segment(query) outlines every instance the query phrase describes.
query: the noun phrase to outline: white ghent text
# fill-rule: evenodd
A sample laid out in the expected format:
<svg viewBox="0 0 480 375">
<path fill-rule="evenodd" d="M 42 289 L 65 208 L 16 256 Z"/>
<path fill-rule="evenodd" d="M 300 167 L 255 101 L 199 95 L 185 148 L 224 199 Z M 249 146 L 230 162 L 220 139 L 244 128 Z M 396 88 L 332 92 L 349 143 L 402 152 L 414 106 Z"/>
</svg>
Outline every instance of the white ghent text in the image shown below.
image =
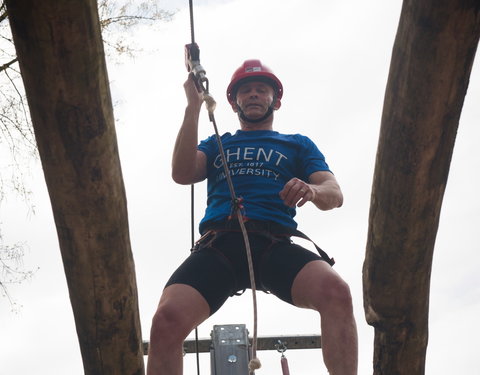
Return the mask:
<svg viewBox="0 0 480 375">
<path fill-rule="evenodd" d="M 272 167 L 280 165 L 282 161 L 288 160 L 287 156 L 278 151 L 271 149 L 266 150 L 265 148 L 261 147 L 238 147 L 225 150 L 225 158 L 228 166 L 229 174 L 232 176 L 246 175 L 253 176 L 261 176 L 267 178 L 272 178 L 276 180 L 280 177 L 280 174 L 270 169 Z M 223 168 L 220 153 L 215 159 L 213 164 L 218 169 Z M 219 181 L 225 179 L 225 172 L 221 171 L 217 176 L 216 180 Z"/>
<path fill-rule="evenodd" d="M 268 162 L 273 162 L 277 167 L 283 159 L 287 159 L 287 157 L 278 151 L 271 149 L 267 151 L 263 148 L 247 147 L 241 148 L 240 146 L 235 149 L 227 149 L 225 152 L 225 156 L 227 163 L 238 161 L 245 161 Z M 217 168 L 220 168 L 222 165 L 221 155 L 217 155 L 213 165 Z"/>
</svg>

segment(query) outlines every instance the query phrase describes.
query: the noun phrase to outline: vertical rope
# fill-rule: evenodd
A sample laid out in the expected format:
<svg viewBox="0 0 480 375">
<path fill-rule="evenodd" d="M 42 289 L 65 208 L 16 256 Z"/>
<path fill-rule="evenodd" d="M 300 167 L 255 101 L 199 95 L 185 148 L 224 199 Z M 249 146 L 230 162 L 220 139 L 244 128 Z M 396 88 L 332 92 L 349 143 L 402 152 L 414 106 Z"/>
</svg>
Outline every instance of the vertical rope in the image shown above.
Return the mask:
<svg viewBox="0 0 480 375">
<path fill-rule="evenodd" d="M 193 248 L 195 240 L 195 234 L 194 205 L 195 201 L 194 196 L 195 191 L 194 188 L 194 184 L 191 184 L 191 195 L 190 199 L 191 205 L 191 221 L 190 225 L 191 229 L 191 248 Z M 196 357 L 197 371 L 197 375 L 200 375 L 199 347 L 198 328 L 198 327 L 196 327 L 195 330 L 195 343 Z"/>
<path fill-rule="evenodd" d="M 191 195 L 190 199 L 191 203 L 191 220 L 190 224 L 191 234 L 191 245 L 193 249 L 195 238 L 195 233 L 194 214 L 194 184 L 191 184 Z"/>
<path fill-rule="evenodd" d="M 249 240 L 243 217 L 239 205 L 239 200 L 235 192 L 229 169 L 228 168 L 224 150 L 213 113 L 213 109 L 209 111 L 209 116 L 215 131 L 215 135 L 221 158 L 224 172 L 231 196 L 232 202 L 234 206 L 234 212 L 237 216 L 238 221 L 242 232 L 246 251 L 253 302 L 253 325 L 254 323 L 251 355 L 251 359 L 248 366 L 249 370 L 249 374 L 253 374 L 255 370 L 261 367 L 261 364 L 256 355 L 257 341 L 257 333 L 258 317 L 257 310 L 256 287 L 252 258 Z M 214 108 L 213 103 L 207 103 L 207 107 Z"/>
<path fill-rule="evenodd" d="M 191 204 L 191 248 L 193 248 L 195 239 L 195 235 L 194 212 L 194 205 L 195 201 L 194 196 L 194 184 L 191 184 L 191 200 L 190 198 Z M 189 0 L 190 23 L 191 41 L 192 44 L 195 43 L 194 25 L 193 8 L 193 0 Z M 200 375 L 199 347 L 198 327 L 195 327 L 195 347 L 196 355 L 197 375 Z"/>
<path fill-rule="evenodd" d="M 257 309 L 256 288 L 253 265 L 249 241 L 248 234 L 244 224 L 244 219 L 239 208 L 239 200 L 235 193 L 233 184 L 228 167 L 223 147 L 213 112 L 215 107 L 215 102 L 208 91 L 208 80 L 206 89 L 199 81 L 206 104 L 210 120 L 213 125 L 226 179 L 230 193 L 234 212 L 237 216 L 242 232 L 246 250 L 253 301 L 254 328 L 253 332 L 252 353 L 252 357 L 248 366 L 250 375 L 254 373 L 255 369 L 261 368 L 261 364 L 259 360 L 256 356 L 257 340 Z M 191 33 L 191 42 L 195 44 L 193 8 L 193 0 L 189 0 L 190 23 Z M 197 369 L 199 372 L 198 347 L 198 338 L 196 339 L 197 363 Z M 192 221 L 193 219 L 193 184 L 192 186 Z"/>
<path fill-rule="evenodd" d="M 195 44 L 194 26 L 193 7 L 193 0 L 189 0 L 189 4 L 190 22 L 191 40 L 192 45 L 194 42 Z"/>
<path fill-rule="evenodd" d="M 211 112 L 210 119 L 213 125 L 216 139 L 222 163 L 223 168 L 228 186 L 229 187 L 230 195 L 232 200 L 232 204 L 236 204 L 238 201 L 230 174 L 227 164 L 227 162 L 225 154 L 219 133 L 215 118 Z M 243 222 L 243 217 L 242 220 L 238 220 Z"/>
<path fill-rule="evenodd" d="M 251 286 L 253 302 L 253 309 L 254 321 L 252 345 L 252 360 L 249 364 L 250 373 L 253 373 L 255 369 L 260 368 L 260 363 L 256 355 L 257 347 L 257 320 L 258 322 L 256 291 L 256 285 L 254 277 L 254 272 L 253 263 L 249 241 L 247 231 L 244 224 L 243 219 L 241 212 L 237 208 L 237 217 L 240 224 L 241 229 L 246 248 L 246 252 L 249 271 L 250 282 Z"/>
</svg>

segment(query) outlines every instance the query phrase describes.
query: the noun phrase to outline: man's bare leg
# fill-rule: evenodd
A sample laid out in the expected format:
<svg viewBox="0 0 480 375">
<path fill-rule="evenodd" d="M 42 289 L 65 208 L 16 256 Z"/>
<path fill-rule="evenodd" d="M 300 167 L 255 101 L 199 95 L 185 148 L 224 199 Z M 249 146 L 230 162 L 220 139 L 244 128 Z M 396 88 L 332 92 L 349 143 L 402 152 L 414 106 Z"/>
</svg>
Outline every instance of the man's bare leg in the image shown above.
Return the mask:
<svg viewBox="0 0 480 375">
<path fill-rule="evenodd" d="M 210 309 L 208 304 L 198 291 L 188 285 L 180 284 L 174 284 L 165 288 L 161 298 L 156 312 L 152 321 L 147 368 L 147 375 L 183 375 L 183 343 L 185 339 L 192 330 L 202 322 L 209 317 Z"/>
<path fill-rule="evenodd" d="M 358 370 L 358 342 L 356 325 L 353 313 L 353 309 L 350 291 L 348 286 L 341 278 L 325 261 L 313 261 L 304 266 L 297 276 L 292 287 L 292 297 L 296 306 L 313 309 L 319 312 L 321 317 L 322 347 L 324 362 L 331 375 L 356 375 Z"/>
</svg>

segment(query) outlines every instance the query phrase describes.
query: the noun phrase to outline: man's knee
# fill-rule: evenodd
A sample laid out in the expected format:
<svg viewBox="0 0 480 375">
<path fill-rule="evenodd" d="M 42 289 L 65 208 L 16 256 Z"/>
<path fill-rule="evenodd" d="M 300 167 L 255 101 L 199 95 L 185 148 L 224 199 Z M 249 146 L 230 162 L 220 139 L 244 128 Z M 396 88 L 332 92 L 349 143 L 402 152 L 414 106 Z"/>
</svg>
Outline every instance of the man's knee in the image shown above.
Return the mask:
<svg viewBox="0 0 480 375">
<path fill-rule="evenodd" d="M 183 285 L 171 285 L 165 289 L 156 312 L 152 320 L 151 334 L 151 338 L 166 343 L 177 344 L 182 342 L 194 328 L 209 316 L 209 306 L 205 299 L 196 290 L 189 286 Z"/>
<path fill-rule="evenodd" d="M 190 326 L 184 317 L 183 313 L 173 306 L 165 305 L 160 305 L 153 317 L 151 328 L 151 339 L 161 341 L 170 344 L 182 343 L 190 331 Z"/>
<path fill-rule="evenodd" d="M 322 290 L 320 299 L 324 302 L 320 305 L 323 305 L 325 309 L 333 309 L 341 311 L 349 312 L 353 310 L 352 298 L 349 286 L 344 280 L 338 277 L 328 283 Z"/>
<path fill-rule="evenodd" d="M 297 306 L 311 308 L 320 312 L 334 308 L 352 308 L 352 299 L 349 286 L 328 264 L 322 261 L 309 262 L 302 270 L 297 277 L 292 288 L 292 295 L 294 302 Z"/>
<path fill-rule="evenodd" d="M 151 340 L 153 340 L 172 343 L 175 341 L 181 341 L 181 338 L 175 336 L 179 336 L 179 330 L 173 327 L 179 327 L 181 324 L 179 317 L 174 314 L 172 310 L 167 307 L 161 306 L 157 310 L 152 320 L 152 326 L 150 332 Z"/>
</svg>

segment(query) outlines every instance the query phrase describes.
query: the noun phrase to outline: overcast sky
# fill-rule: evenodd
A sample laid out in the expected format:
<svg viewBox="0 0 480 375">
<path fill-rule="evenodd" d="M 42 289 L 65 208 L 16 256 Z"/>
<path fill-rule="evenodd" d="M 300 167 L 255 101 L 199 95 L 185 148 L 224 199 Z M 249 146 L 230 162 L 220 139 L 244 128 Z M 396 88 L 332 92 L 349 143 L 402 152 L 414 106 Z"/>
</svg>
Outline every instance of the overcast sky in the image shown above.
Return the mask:
<svg viewBox="0 0 480 375">
<path fill-rule="evenodd" d="M 384 95 L 392 48 L 401 8 L 400 0 L 338 1 L 299 0 L 295 1 L 271 0 L 196 1 L 195 16 L 196 39 L 201 49 L 201 60 L 210 82 L 210 90 L 217 102 L 216 117 L 220 132 L 235 131 L 238 123 L 225 98 L 225 90 L 232 73 L 247 58 L 259 58 L 272 68 L 282 81 L 285 91 L 281 109 L 276 113 L 274 126 L 279 132 L 305 134 L 314 140 L 325 155 L 344 191 L 345 203 L 341 209 L 322 213 L 310 205 L 298 210 L 299 228 L 308 234 L 337 261 L 335 268 L 351 285 L 360 337 L 360 375 L 372 374 L 373 329 L 364 322 L 361 271 L 365 252 L 370 194 Z M 165 7 L 179 10 L 173 21 L 154 28 L 144 28 L 134 35 L 136 45 L 144 48 L 144 52 L 120 65 L 108 64 L 117 122 L 117 132 L 128 203 L 132 248 L 135 259 L 143 337 L 148 340 L 151 319 L 164 284 L 172 272 L 189 253 L 190 237 L 190 187 L 176 185 L 170 178 L 171 153 L 186 103 L 182 86 L 186 76 L 183 45 L 190 42 L 187 1 L 169 0 Z M 478 235 L 480 220 L 480 157 L 476 145 L 479 139 L 480 97 L 479 63 L 474 67 L 458 133 L 435 249 L 430 298 L 430 334 L 426 374 L 474 374 L 478 369 L 478 338 L 480 334 L 480 277 L 477 269 L 480 262 Z M 0 218 L 3 235 L 8 243 L 23 242 L 29 246 L 24 260 L 26 269 L 40 267 L 31 281 L 10 288 L 10 292 L 22 307 L 13 314 L 6 299 L 0 299 L 0 375 L 22 374 L 84 374 L 53 218 L 40 164 L 33 161 L 30 182 L 34 192 L 35 215 L 18 199 L 13 197 L 2 203 Z M 319 320 L 314 312 L 294 308 L 268 295 L 259 294 L 258 336 L 308 334 L 319 334 Z M 209 337 L 214 324 L 244 324 L 253 331 L 251 293 L 230 299 L 222 309 L 199 328 L 200 337 Z M 319 350 L 287 350 L 291 373 L 298 375 L 327 374 Z M 258 375 L 281 373 L 278 352 L 262 352 L 257 353 L 264 366 Z M 196 221 L 203 215 L 205 185 L 196 186 Z M 200 125 L 201 139 L 213 133 L 205 110 Z M 188 373 L 196 371 L 193 355 L 186 355 L 185 360 Z M 202 374 L 209 374 L 209 356 L 202 354 Z"/>
</svg>

